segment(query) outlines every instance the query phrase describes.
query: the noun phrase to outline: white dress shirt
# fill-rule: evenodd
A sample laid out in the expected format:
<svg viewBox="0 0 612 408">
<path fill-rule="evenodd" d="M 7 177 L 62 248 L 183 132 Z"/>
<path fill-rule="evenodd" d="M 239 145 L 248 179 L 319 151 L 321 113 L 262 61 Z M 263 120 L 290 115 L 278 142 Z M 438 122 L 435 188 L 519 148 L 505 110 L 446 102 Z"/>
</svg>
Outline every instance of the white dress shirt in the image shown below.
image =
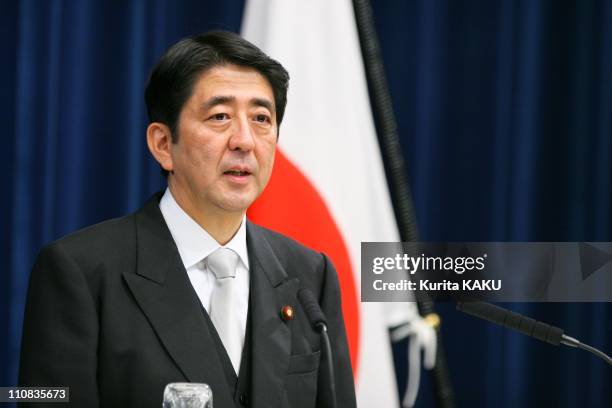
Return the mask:
<svg viewBox="0 0 612 408">
<path fill-rule="evenodd" d="M 168 188 L 159 203 L 160 209 L 178 249 L 178 251 L 192 285 L 205 310 L 210 313 L 211 296 L 215 285 L 216 278 L 206 265 L 205 258 L 214 251 L 222 246 L 205 230 L 182 209 L 175 200 Z M 248 309 L 249 291 L 249 265 L 246 238 L 246 215 L 238 230 L 232 239 L 223 247 L 231 249 L 237 253 L 239 257 L 234 285 L 235 301 L 234 309 L 236 313 L 232 318 L 239 322 L 241 329 L 240 344 L 243 348 L 245 335 Z M 240 367 L 234 367 L 237 374 Z"/>
</svg>

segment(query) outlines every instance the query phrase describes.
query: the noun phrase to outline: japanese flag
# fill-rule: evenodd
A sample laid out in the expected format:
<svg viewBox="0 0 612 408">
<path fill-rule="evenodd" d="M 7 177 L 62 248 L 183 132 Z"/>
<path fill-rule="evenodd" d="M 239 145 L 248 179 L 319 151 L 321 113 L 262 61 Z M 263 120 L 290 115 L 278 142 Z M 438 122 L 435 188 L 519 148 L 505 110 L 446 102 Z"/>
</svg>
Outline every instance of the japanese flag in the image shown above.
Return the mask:
<svg viewBox="0 0 612 408">
<path fill-rule="evenodd" d="M 356 383 L 358 405 L 364 407 L 398 407 L 399 403 L 388 331 L 389 317 L 393 317 L 395 323 L 418 316 L 414 304 L 401 304 L 401 309 L 391 309 L 392 304 L 360 303 L 360 246 L 362 241 L 398 241 L 399 237 L 385 176 L 370 106 L 366 80 L 352 5 L 349 0 L 301 0 L 248 0 L 243 18 L 242 35 L 284 65 L 291 75 L 288 97 L 288 104 L 282 126 L 273 174 L 265 191 L 249 211 L 249 216 L 254 222 L 285 234 L 312 248 L 325 253 L 331 258 L 338 272 L 343 298 L 343 309 Z"/>
</svg>

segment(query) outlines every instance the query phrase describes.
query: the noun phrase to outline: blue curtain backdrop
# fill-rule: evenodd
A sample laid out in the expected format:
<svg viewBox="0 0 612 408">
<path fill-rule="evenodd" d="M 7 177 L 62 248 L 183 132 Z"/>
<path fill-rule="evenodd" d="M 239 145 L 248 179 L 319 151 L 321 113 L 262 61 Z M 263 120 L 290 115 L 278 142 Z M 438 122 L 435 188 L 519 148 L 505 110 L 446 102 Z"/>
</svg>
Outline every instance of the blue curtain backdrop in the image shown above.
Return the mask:
<svg viewBox="0 0 612 408">
<path fill-rule="evenodd" d="M 612 143 L 612 1 L 453 1 L 373 1 L 374 14 L 412 188 L 421 238 L 434 241 L 612 241 L 611 165 Z M 3 131 L 0 164 L 4 195 L 0 207 L 0 386 L 13 385 L 16 381 L 22 314 L 30 267 L 41 245 L 78 228 L 135 210 L 152 193 L 164 185 L 157 167 L 147 152 L 144 140 L 146 121 L 142 92 L 149 69 L 166 47 L 183 36 L 214 28 L 239 31 L 244 1 L 26 1 L 2 3 L 0 17 L 0 45 L 2 50 L 0 115 Z M 600 361 L 581 351 L 551 347 L 458 314 L 448 305 L 440 305 L 448 359 L 459 407 L 577 407 L 608 407 L 612 402 L 612 371 Z M 612 306 L 608 304 L 511 304 L 512 309 L 565 328 L 569 334 L 610 353 L 612 349 Z M 432 406 L 431 384 L 425 381 L 418 406 Z M 405 371 L 400 369 L 400 382 L 405 381 Z"/>
</svg>

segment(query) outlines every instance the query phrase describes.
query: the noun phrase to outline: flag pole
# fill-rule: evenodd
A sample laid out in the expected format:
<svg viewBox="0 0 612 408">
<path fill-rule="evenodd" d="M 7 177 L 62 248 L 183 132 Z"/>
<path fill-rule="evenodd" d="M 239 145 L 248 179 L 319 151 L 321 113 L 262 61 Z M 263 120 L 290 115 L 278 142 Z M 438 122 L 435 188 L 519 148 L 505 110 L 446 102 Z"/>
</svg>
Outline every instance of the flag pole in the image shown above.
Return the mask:
<svg viewBox="0 0 612 408">
<path fill-rule="evenodd" d="M 379 43 L 375 29 L 372 10 L 369 0 L 353 0 L 353 4 L 362 53 L 367 79 L 371 103 L 388 184 L 397 221 L 400 237 L 403 242 L 411 242 L 418 241 L 418 233 L 408 180 L 407 171 L 401 150 L 395 117 L 385 75 Z M 419 295 L 417 302 L 420 313 L 426 321 L 431 322 L 436 330 L 437 342 L 436 364 L 432 371 L 433 380 L 437 405 L 442 408 L 454 408 L 454 395 L 442 342 L 439 317 L 435 314 L 433 300 Z"/>
</svg>

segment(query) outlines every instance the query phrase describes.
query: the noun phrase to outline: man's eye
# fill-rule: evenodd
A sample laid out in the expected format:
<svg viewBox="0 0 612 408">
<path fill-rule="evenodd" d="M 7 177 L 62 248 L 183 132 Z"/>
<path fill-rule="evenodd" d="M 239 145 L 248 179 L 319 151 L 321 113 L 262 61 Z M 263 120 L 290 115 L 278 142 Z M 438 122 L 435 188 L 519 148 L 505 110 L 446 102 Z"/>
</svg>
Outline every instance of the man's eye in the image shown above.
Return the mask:
<svg viewBox="0 0 612 408">
<path fill-rule="evenodd" d="M 211 119 L 219 121 L 228 119 L 228 115 L 225 113 L 218 113 L 211 116 Z"/>
<path fill-rule="evenodd" d="M 267 115 L 259 114 L 261 115 L 256 115 L 255 120 L 262 123 L 265 123 L 270 121 L 269 117 Z"/>
</svg>

